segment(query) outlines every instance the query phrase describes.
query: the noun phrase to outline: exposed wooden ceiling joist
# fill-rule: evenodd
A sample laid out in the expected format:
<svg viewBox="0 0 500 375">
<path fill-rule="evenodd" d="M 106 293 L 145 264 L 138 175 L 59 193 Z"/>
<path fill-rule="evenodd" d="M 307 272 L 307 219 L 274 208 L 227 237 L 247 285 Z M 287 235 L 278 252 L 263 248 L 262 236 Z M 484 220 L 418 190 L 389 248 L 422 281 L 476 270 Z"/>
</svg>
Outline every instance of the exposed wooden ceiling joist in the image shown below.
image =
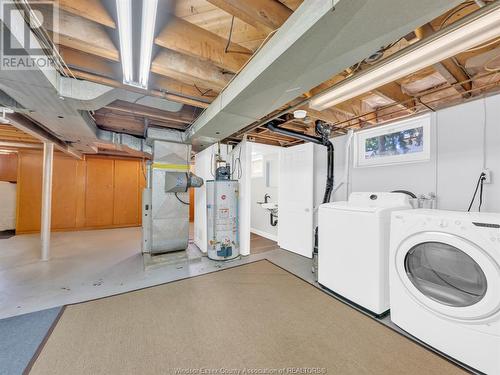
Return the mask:
<svg viewBox="0 0 500 375">
<path fill-rule="evenodd" d="M 259 138 L 270 140 L 277 141 L 289 142 L 294 140 L 294 138 L 277 135 L 273 133 L 264 133 L 254 132 L 256 131 L 248 133 L 249 138 L 250 137 Z"/>
<path fill-rule="evenodd" d="M 436 70 L 451 84 L 461 82 L 461 85 L 455 86 L 456 90 L 462 92 L 469 91 L 472 87 L 469 81 L 470 77 L 461 67 L 459 67 L 453 58 L 449 58 L 435 65 Z"/>
<path fill-rule="evenodd" d="M 41 141 L 31 135 L 26 133 L 19 129 L 18 129 L 11 125 L 5 124 L 0 124 L 0 141 L 15 142 L 35 144 L 37 143 L 41 143 Z"/>
<path fill-rule="evenodd" d="M 199 105 L 191 104 L 202 109 L 208 105 L 205 103 L 210 103 L 217 96 L 218 92 L 213 90 L 203 90 L 202 88 L 198 88 L 193 85 L 188 85 L 169 77 L 167 77 L 152 73 L 150 80 L 151 87 L 157 90 L 167 93 L 177 93 L 185 95 L 200 101 Z"/>
<path fill-rule="evenodd" d="M 302 4 L 303 0 L 277 0 L 280 2 L 285 5 L 290 9 L 294 11 Z"/>
<path fill-rule="evenodd" d="M 102 25 L 79 16 L 61 10 L 59 16 L 59 24 L 52 31 L 57 34 L 57 40 L 60 45 L 114 61 L 119 61 L 119 52 Z"/>
<path fill-rule="evenodd" d="M 262 42 L 267 36 L 268 32 L 256 28 L 246 23 L 238 18 L 234 18 L 228 13 L 204 0 L 185 0 L 176 2 L 174 13 L 176 16 L 185 20 L 219 36 L 226 40 L 231 32 L 231 41 L 242 46 L 254 51 L 260 46 Z"/>
<path fill-rule="evenodd" d="M 253 52 L 235 43 L 230 43 L 227 47 L 227 40 L 202 28 L 175 16 L 171 16 L 168 21 L 165 27 L 155 39 L 155 43 L 162 47 L 198 58 L 205 61 L 208 61 L 222 68 L 234 73 L 240 69 L 252 54 Z"/>
<path fill-rule="evenodd" d="M 479 9 L 478 4 L 474 1 L 464 1 L 463 3 L 452 9 L 440 16 L 431 21 L 430 24 L 435 31 L 439 30 L 457 21 Z"/>
<path fill-rule="evenodd" d="M 127 113 L 136 116 L 141 116 L 160 121 L 179 123 L 185 125 L 191 123 L 200 111 L 193 107 L 185 106 L 178 112 L 171 112 L 136 104 L 118 100 L 108 105 L 104 108 L 117 112 Z"/>
<path fill-rule="evenodd" d="M 207 0 L 212 4 L 258 29 L 262 30 L 269 33 L 279 28 L 293 12 L 283 4 L 276 0 L 254 0 L 250 1 L 244 0 Z"/>
<path fill-rule="evenodd" d="M 196 85 L 201 88 L 205 89 L 213 89 L 218 92 L 226 86 L 230 79 L 227 74 L 223 74 L 220 68 L 209 62 L 200 60 L 191 56 L 186 55 L 170 50 L 162 49 L 152 62 L 151 71 L 158 74 L 166 76 L 191 85 Z"/>
<path fill-rule="evenodd" d="M 108 60 L 99 58 L 64 46 L 59 46 L 59 52 L 61 56 L 70 69 L 75 68 L 87 72 L 110 78 L 117 78 L 121 67 L 116 63 Z"/>
<path fill-rule="evenodd" d="M 101 2 L 100 0 L 52 0 L 59 8 L 67 12 L 74 14 L 105 26 L 112 28 L 116 28 L 116 24 L 115 22 Z"/>
<path fill-rule="evenodd" d="M 378 88 L 374 92 L 375 94 L 384 98 L 388 99 L 393 102 L 398 103 L 398 107 L 399 107 L 409 113 L 414 113 L 414 101 L 413 97 L 403 92 L 401 86 L 396 82 L 392 82 Z M 383 113 L 380 114 L 383 115 Z"/>
<path fill-rule="evenodd" d="M 93 115 L 98 126 L 104 129 L 117 132 L 143 136 L 145 127 L 144 117 L 140 116 L 135 116 L 107 109 L 101 109 Z M 187 125 L 176 122 L 162 121 L 154 119 L 149 119 L 149 126 L 155 126 L 164 128 L 184 130 Z"/>
<path fill-rule="evenodd" d="M 135 118 L 130 116 L 122 115 L 122 116 L 110 113 L 96 113 L 94 116 L 95 121 L 98 126 L 103 129 L 121 133 L 125 133 L 133 135 L 143 136 L 144 132 L 144 121 L 139 118 Z"/>
<path fill-rule="evenodd" d="M 379 94 L 395 102 L 404 102 L 406 107 L 411 107 L 413 99 L 410 95 L 403 93 L 400 85 L 396 82 L 392 82 L 387 84 L 376 89 L 375 93 Z"/>
<path fill-rule="evenodd" d="M 358 116 L 363 112 L 363 101 L 362 97 L 355 97 L 345 102 L 337 104 L 333 108 L 341 112 L 349 117 L 353 117 Z M 371 124 L 376 123 L 376 119 L 372 118 L 363 118 L 363 120 Z"/>
<path fill-rule="evenodd" d="M 206 108 L 211 100 L 209 97 L 200 98 L 185 96 L 178 91 L 170 91 L 166 88 L 153 88 L 146 90 L 129 86 L 115 80 L 76 70 L 71 70 L 72 74 L 77 78 L 106 85 L 112 87 L 122 88 L 130 91 L 139 92 L 148 95 L 162 98 L 180 103 L 194 106 L 200 108 Z M 176 85 L 182 85 L 180 82 Z"/>
<path fill-rule="evenodd" d="M 312 117 L 316 119 L 324 121 L 328 123 L 334 123 L 340 121 L 341 119 L 338 114 L 337 114 L 333 111 L 329 109 L 326 109 L 322 111 L 318 111 L 311 108 L 305 107 L 301 109 L 303 109 L 307 111 L 308 116 Z"/>
<path fill-rule="evenodd" d="M 89 56 L 89 55 L 63 46 L 60 50 L 61 55 L 70 69 L 72 75 L 78 78 L 114 87 L 129 88 L 125 86 L 118 81 L 120 67 L 112 62 L 107 60 Z M 218 90 L 205 89 L 201 87 L 196 88 L 195 86 L 178 81 L 172 78 L 162 76 L 152 73 L 150 81 L 150 91 L 164 93 L 163 96 L 168 96 L 170 100 L 195 106 L 201 108 L 205 108 L 218 94 Z M 182 95 L 183 97 L 177 96 L 176 94 Z"/>
</svg>

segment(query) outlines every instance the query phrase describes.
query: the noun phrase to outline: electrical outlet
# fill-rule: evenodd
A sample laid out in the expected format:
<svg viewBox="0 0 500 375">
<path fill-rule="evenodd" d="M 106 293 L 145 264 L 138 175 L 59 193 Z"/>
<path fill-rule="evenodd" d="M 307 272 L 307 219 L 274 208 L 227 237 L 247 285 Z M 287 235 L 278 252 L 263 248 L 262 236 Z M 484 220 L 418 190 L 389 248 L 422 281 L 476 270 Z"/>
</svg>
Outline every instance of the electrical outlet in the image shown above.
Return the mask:
<svg viewBox="0 0 500 375">
<path fill-rule="evenodd" d="M 484 169 L 482 172 L 485 176 L 484 182 L 482 183 L 486 184 L 490 184 L 492 181 L 492 174 L 491 170 L 487 169 Z"/>
</svg>

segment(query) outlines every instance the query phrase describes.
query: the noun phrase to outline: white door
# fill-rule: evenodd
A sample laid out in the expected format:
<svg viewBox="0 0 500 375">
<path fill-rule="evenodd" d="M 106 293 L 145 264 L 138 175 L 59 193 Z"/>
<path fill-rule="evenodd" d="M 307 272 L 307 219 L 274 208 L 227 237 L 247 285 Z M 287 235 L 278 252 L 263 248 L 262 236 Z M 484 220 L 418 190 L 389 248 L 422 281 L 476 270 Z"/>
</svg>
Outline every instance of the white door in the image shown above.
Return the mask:
<svg viewBox="0 0 500 375">
<path fill-rule="evenodd" d="M 311 258 L 314 244 L 313 213 L 314 145 L 310 143 L 300 145 L 281 149 L 280 160 L 279 189 L 278 210 L 279 215 L 278 222 L 278 243 L 280 247 L 298 254 L 304 256 Z"/>
</svg>

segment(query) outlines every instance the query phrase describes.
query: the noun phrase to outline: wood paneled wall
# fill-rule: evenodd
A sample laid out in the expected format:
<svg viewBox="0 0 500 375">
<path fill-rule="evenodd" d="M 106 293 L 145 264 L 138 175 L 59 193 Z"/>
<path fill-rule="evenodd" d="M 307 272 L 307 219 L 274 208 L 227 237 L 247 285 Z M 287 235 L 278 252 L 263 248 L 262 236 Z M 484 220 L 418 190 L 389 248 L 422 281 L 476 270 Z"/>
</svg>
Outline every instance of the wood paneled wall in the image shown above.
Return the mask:
<svg viewBox="0 0 500 375">
<path fill-rule="evenodd" d="M 17 156 L 16 152 L 11 154 L 0 154 L 0 181 L 11 182 L 17 182 Z"/>
<path fill-rule="evenodd" d="M 141 225 L 141 200 L 142 190 L 145 184 L 144 175 L 141 164 L 141 160 L 93 156 L 87 156 L 85 160 L 77 160 L 63 154 L 55 153 L 53 169 L 52 208 L 52 230 L 70 230 L 125 227 Z M 42 171 L 42 153 L 38 151 L 20 151 L 18 157 L 18 165 L 17 214 L 16 233 L 38 232 L 40 228 Z"/>
</svg>

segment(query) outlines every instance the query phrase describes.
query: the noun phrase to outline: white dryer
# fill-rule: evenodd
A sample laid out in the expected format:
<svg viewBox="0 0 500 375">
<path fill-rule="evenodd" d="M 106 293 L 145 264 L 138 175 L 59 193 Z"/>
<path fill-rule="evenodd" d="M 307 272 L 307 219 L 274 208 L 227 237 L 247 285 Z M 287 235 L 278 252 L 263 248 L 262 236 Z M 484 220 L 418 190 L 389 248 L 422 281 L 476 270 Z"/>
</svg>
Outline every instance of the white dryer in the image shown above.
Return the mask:
<svg viewBox="0 0 500 375">
<path fill-rule="evenodd" d="M 347 201 L 324 204 L 320 206 L 318 218 L 319 237 L 318 248 L 318 283 L 376 316 L 382 316 L 389 308 L 389 277 L 388 268 L 391 212 L 395 210 L 405 210 L 410 209 L 409 196 L 399 193 L 392 193 L 352 192 Z"/>
<path fill-rule="evenodd" d="M 488 374 L 500 374 L 500 214 L 486 213 L 468 213 L 434 210 L 412 210 L 392 213 L 390 272 L 391 321 L 412 335 L 438 350 L 463 363 Z"/>
</svg>

